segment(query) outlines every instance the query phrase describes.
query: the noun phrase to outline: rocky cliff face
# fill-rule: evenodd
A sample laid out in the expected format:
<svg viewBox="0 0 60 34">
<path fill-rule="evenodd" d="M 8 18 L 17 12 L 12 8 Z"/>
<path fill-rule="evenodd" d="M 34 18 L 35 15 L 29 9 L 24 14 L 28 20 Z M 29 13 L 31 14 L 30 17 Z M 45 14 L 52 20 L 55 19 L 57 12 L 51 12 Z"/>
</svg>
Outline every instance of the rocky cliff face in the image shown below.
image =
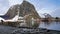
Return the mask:
<svg viewBox="0 0 60 34">
<path fill-rule="evenodd" d="M 16 15 L 17 15 L 18 10 L 19 12 L 19 16 L 24 16 L 29 14 L 33 14 L 31 15 L 35 18 L 40 18 L 38 14 L 33 5 L 26 1 L 23 1 L 21 5 L 18 4 L 13 6 L 9 8 L 8 12 L 5 14 L 11 16 L 8 18 L 12 18 Z"/>
</svg>

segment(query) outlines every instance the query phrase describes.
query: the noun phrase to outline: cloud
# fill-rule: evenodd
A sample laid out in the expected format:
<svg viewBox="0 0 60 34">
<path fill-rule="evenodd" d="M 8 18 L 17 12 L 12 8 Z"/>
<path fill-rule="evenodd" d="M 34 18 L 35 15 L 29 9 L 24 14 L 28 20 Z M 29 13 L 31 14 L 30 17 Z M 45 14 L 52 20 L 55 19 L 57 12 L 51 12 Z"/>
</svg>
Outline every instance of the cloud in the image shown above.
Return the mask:
<svg viewBox="0 0 60 34">
<path fill-rule="evenodd" d="M 52 0 L 40 0 L 38 2 L 36 5 L 38 5 L 38 6 L 35 6 L 37 8 L 37 11 L 39 13 L 40 16 L 41 14 L 47 13 L 53 16 L 54 14 L 51 13 L 55 12 L 56 9 L 57 9 L 58 6 L 56 6 L 56 4 L 54 4 L 55 1 L 52 1 Z M 37 7 L 38 7 L 38 8 Z"/>
<path fill-rule="evenodd" d="M 23 1 L 20 0 L 0 0 L 0 15 L 4 15 L 6 12 L 7 14 L 7 12 L 9 8 L 9 7 L 13 6 L 11 5 L 19 4 Z"/>
<path fill-rule="evenodd" d="M 53 17 L 60 17 L 60 7 L 58 7 L 53 10 L 51 10 L 47 8 L 43 8 L 40 10 L 38 12 L 40 16 L 45 17 L 41 14 L 47 13 L 51 15 Z"/>
<path fill-rule="evenodd" d="M 21 4 L 22 0 L 9 0 L 9 4 L 10 6 L 18 4 Z"/>
<path fill-rule="evenodd" d="M 54 17 L 60 17 L 60 7 L 56 8 L 58 9 L 55 9 L 53 13 L 50 14 Z"/>
<path fill-rule="evenodd" d="M 6 0 L 0 0 L 0 15 L 1 15 L 5 14 L 9 6 L 9 2 Z"/>
</svg>

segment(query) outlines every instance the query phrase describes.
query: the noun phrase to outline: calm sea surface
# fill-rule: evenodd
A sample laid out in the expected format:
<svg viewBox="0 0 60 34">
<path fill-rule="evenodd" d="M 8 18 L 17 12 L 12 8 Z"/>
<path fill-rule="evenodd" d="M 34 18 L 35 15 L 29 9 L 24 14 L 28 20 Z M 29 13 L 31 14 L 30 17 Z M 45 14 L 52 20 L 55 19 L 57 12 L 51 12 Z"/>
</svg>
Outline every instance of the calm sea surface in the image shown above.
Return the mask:
<svg viewBox="0 0 60 34">
<path fill-rule="evenodd" d="M 53 30 L 59 30 L 60 32 L 60 22 L 40 22 L 39 28 L 42 27 L 40 28 L 45 28 Z"/>
</svg>

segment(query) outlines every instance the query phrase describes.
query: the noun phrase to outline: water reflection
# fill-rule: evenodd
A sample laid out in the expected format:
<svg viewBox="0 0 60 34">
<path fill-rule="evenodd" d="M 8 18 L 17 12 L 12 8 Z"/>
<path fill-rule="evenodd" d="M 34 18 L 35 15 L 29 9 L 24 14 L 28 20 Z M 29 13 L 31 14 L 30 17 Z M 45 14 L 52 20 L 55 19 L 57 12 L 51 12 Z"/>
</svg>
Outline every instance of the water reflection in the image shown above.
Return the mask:
<svg viewBox="0 0 60 34">
<path fill-rule="evenodd" d="M 39 28 L 42 27 L 40 28 L 45 28 L 53 30 L 59 30 L 60 32 L 60 22 L 40 22 Z"/>
</svg>

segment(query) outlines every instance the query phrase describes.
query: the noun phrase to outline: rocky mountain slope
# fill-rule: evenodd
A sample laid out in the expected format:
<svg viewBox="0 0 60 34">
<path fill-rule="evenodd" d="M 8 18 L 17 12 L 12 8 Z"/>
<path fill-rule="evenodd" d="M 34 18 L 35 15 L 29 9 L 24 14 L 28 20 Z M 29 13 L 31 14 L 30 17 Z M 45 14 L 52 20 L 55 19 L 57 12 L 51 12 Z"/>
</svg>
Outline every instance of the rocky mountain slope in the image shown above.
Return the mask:
<svg viewBox="0 0 60 34">
<path fill-rule="evenodd" d="M 19 12 L 19 16 L 22 16 L 23 18 L 23 16 L 31 14 L 34 18 L 40 18 L 40 17 L 35 9 L 35 7 L 33 5 L 26 1 L 23 1 L 21 5 L 19 4 L 11 6 L 8 11 L 5 15 L 8 15 L 10 19 L 14 17 L 16 15 L 17 15 L 18 10 Z"/>
</svg>

